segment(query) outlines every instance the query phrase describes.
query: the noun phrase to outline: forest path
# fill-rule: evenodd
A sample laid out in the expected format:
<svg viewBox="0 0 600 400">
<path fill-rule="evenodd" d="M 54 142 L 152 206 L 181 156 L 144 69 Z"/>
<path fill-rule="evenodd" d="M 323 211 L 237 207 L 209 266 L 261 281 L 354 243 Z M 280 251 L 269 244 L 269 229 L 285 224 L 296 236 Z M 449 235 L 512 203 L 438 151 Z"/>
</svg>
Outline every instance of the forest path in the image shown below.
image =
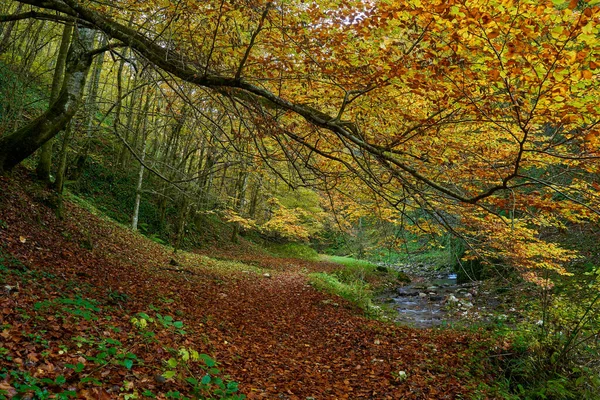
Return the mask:
<svg viewBox="0 0 600 400">
<path fill-rule="evenodd" d="M 201 255 L 181 252 L 176 255 L 178 266 L 171 265 L 173 253 L 166 248 L 124 228 L 73 203 L 68 203 L 65 221 L 58 220 L 47 205 L 52 195 L 26 180 L 0 178 L 0 210 L 2 251 L 19 260 L 27 271 L 36 271 L 36 280 L 23 280 L 9 262 L 5 285 L 18 285 L 18 290 L 1 297 L 4 346 L 24 360 L 34 354 L 35 362 L 14 365 L 5 359 L 0 360 L 0 366 L 36 371 L 44 361 L 39 360 L 42 349 L 30 340 L 27 332 L 50 332 L 46 365 L 51 360 L 54 369 L 70 377 L 64 366 L 74 355 L 58 351 L 61 341 L 68 344 L 74 336 L 108 331 L 102 324 L 109 320 L 116 339 L 129 343 L 143 362 L 124 372 L 114 367 L 92 370 L 106 385 L 92 389 L 112 398 L 125 395 L 113 388 L 125 379 L 131 383 L 127 390 L 148 389 L 154 392 L 170 389 L 185 390 L 187 384 L 170 380 L 165 383 L 156 383 L 152 378 L 157 370 L 163 370 L 168 348 L 190 347 L 213 356 L 250 399 L 451 399 L 468 397 L 478 383 L 492 379 L 483 370 L 488 343 L 481 335 L 462 332 L 409 329 L 363 317 L 358 310 L 342 300 L 317 291 L 308 284 L 307 271 L 331 270 L 331 264 L 244 254 L 236 256 L 247 264 L 218 261 Z M 36 302 L 78 297 L 94 299 L 101 308 L 99 321 L 66 320 L 59 325 L 47 318 L 24 318 L 22 309 L 32 313 Z M 130 322 L 132 316 L 158 310 L 163 315 L 172 315 L 184 323 L 187 335 L 159 332 L 156 343 L 139 343 L 132 339 L 135 331 Z M 77 384 L 78 398 L 85 398 L 91 389 L 85 385 Z M 406 371 L 406 379 L 397 378 L 400 371 Z M 6 387 L 15 383 L 7 380 L 0 383 Z"/>
</svg>

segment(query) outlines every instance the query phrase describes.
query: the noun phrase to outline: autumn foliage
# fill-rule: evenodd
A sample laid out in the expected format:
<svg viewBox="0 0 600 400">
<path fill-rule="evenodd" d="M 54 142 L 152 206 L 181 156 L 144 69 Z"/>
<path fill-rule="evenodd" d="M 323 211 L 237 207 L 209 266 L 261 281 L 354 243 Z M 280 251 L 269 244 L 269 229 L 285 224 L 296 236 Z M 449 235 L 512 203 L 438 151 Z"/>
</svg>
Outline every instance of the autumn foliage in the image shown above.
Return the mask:
<svg viewBox="0 0 600 400">
<path fill-rule="evenodd" d="M 283 163 L 292 162 L 296 167 L 289 181 L 308 182 L 330 192 L 330 203 L 343 210 L 352 202 L 359 204 L 349 218 L 372 211 L 373 204 L 392 210 L 394 220 L 413 217 L 416 211 L 428 213 L 425 231 L 450 230 L 467 241 L 476 258 L 493 252 L 509 264 L 525 268 L 550 268 L 557 271 L 574 256 L 538 238 L 541 231 L 548 226 L 561 227 L 576 222 L 598 220 L 598 144 L 599 8 L 595 1 L 540 1 L 346 2 L 200 2 L 193 0 L 174 2 L 113 2 L 109 4 L 30 0 L 25 3 L 61 12 L 64 20 L 76 17 L 104 31 L 116 47 L 126 46 L 180 83 L 188 82 L 212 93 L 217 107 L 233 107 L 245 123 L 237 139 L 251 144 L 259 156 L 253 162 L 277 172 Z M 284 214 L 270 224 L 281 224 L 292 215 Z M 287 220 L 286 229 L 299 225 Z M 288 234 L 305 237 L 305 231 Z"/>
<path fill-rule="evenodd" d="M 269 398 L 304 399 L 309 396 L 326 399 L 359 398 L 438 398 L 470 393 L 475 387 L 471 378 L 481 382 L 491 378 L 478 368 L 469 372 L 473 354 L 487 345 L 479 335 L 414 330 L 368 319 L 344 300 L 327 296 L 308 285 L 307 271 L 331 271 L 333 264 L 274 258 L 258 254 L 238 255 L 215 249 L 210 254 L 226 258 L 242 258 L 245 263 L 220 261 L 204 256 L 180 252 L 177 267 L 170 261 L 173 253 L 141 236 L 94 215 L 76 205 L 68 204 L 68 218 L 59 222 L 52 211 L 43 204 L 51 193 L 37 188 L 4 180 L 0 184 L 7 195 L 0 203 L 2 214 L 2 286 L 0 338 L 0 389 L 10 396 L 31 394 L 36 389 L 26 384 L 43 388 L 46 394 L 70 392 L 78 398 L 101 399 L 156 395 L 161 399 L 176 391 L 191 397 L 193 386 L 185 379 L 195 375 L 199 381 L 206 373 L 194 359 L 193 350 L 217 360 L 222 374 L 239 383 L 240 391 L 250 399 Z M 399 379 L 399 370 L 408 374 L 408 380 Z M 177 367 L 187 356 L 187 367 Z"/>
</svg>

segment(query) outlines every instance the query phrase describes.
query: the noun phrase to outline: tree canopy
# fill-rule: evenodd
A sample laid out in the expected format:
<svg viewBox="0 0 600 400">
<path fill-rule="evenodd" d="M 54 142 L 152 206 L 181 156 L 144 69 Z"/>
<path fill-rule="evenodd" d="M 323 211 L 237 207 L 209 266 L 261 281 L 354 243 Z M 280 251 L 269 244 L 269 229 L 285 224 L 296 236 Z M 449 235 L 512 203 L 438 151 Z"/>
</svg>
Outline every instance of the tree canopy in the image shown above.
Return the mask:
<svg viewBox="0 0 600 400">
<path fill-rule="evenodd" d="M 378 210 L 378 217 L 396 224 L 406 220 L 413 229 L 430 234 L 446 228 L 468 241 L 474 256 L 501 258 L 524 269 L 524 275 L 535 281 L 535 268 L 550 268 L 562 272 L 562 264 L 575 255 L 539 238 L 544 227 L 599 220 L 600 137 L 598 100 L 600 85 L 600 2 L 571 0 L 375 1 L 249 1 L 219 0 L 142 1 L 18 0 L 31 8 L 0 17 L 1 22 L 35 18 L 60 24 L 69 23 L 102 32 L 109 41 L 87 54 L 91 57 L 107 52 L 133 75 L 134 60 L 140 60 L 172 83 L 163 90 L 172 92 L 205 116 L 222 107 L 234 110 L 239 120 L 237 132 L 230 132 L 230 142 L 254 155 L 248 160 L 268 168 L 293 185 L 307 185 L 327 192 L 332 206 L 346 211 L 349 219 Z M 0 141 L 7 148 L 11 140 L 21 143 L 36 142 L 5 162 L 2 169 L 10 169 L 63 127 L 56 127 L 42 137 L 6 134 Z M 292 163 L 291 173 L 281 174 L 281 164 Z"/>
</svg>

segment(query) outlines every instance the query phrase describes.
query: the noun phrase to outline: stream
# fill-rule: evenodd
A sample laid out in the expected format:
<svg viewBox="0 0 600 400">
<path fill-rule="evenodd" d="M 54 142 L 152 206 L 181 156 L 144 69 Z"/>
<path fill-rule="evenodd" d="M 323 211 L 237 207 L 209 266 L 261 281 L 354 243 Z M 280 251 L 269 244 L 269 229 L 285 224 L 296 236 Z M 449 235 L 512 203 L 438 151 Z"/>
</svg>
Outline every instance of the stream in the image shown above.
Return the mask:
<svg viewBox="0 0 600 400">
<path fill-rule="evenodd" d="M 460 320 L 474 310 L 473 296 L 477 294 L 477 287 L 476 283 L 457 284 L 457 274 L 438 272 L 424 276 L 410 276 L 411 282 L 392 291 L 386 292 L 377 299 L 377 303 L 383 303 L 396 311 L 395 320 L 405 325 L 418 328 L 432 328 Z"/>
</svg>

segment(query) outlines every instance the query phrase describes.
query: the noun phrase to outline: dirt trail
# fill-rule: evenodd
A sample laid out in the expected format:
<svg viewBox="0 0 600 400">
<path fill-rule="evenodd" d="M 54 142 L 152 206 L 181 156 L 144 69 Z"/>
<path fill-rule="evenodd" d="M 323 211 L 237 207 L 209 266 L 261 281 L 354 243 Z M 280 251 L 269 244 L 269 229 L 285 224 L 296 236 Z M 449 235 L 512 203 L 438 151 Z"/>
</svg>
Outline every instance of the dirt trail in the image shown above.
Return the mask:
<svg viewBox="0 0 600 400">
<path fill-rule="evenodd" d="M 4 336 L 24 347 L 25 336 L 18 332 L 33 328 L 33 322 L 20 319 L 18 309 L 27 308 L 40 299 L 79 294 L 96 299 L 103 304 L 109 304 L 111 293 L 124 293 L 128 300 L 114 309 L 112 322 L 129 331 L 128 319 L 137 312 L 147 312 L 151 304 L 183 321 L 189 333 L 174 344 L 165 336 L 155 346 L 132 344 L 140 352 L 145 350 L 144 365 L 134 367 L 129 378 L 138 387 L 156 389 L 151 377 L 161 367 L 165 345 L 185 345 L 214 356 L 249 399 L 432 399 L 466 398 L 478 381 L 490 379 L 480 368 L 471 368 L 474 355 L 487 345 L 478 335 L 445 331 L 415 330 L 363 318 L 358 310 L 340 300 L 317 291 L 307 284 L 306 270 L 330 270 L 332 265 L 252 255 L 238 256 L 267 268 L 270 278 L 252 269 L 225 272 L 211 268 L 211 261 L 198 255 L 182 254 L 177 256 L 180 266 L 170 265 L 172 254 L 163 247 L 72 204 L 67 205 L 66 219 L 60 222 L 45 204 L 50 201 L 49 193 L 15 179 L 0 178 L 0 221 L 0 241 L 3 251 L 13 255 L 30 269 L 52 273 L 57 278 L 47 278 L 55 286 L 50 290 L 39 282 L 21 288 L 17 295 L 0 297 L 3 323 L 13 326 L 4 332 Z M 72 326 L 59 326 L 55 334 L 64 340 L 74 335 Z M 398 379 L 398 371 L 407 372 L 407 380 Z M 106 376 L 116 382 L 124 378 Z M 76 329 L 88 329 L 84 323 Z M 32 343 L 28 348 L 38 352 Z M 25 364 L 19 368 L 34 368 Z"/>
</svg>

